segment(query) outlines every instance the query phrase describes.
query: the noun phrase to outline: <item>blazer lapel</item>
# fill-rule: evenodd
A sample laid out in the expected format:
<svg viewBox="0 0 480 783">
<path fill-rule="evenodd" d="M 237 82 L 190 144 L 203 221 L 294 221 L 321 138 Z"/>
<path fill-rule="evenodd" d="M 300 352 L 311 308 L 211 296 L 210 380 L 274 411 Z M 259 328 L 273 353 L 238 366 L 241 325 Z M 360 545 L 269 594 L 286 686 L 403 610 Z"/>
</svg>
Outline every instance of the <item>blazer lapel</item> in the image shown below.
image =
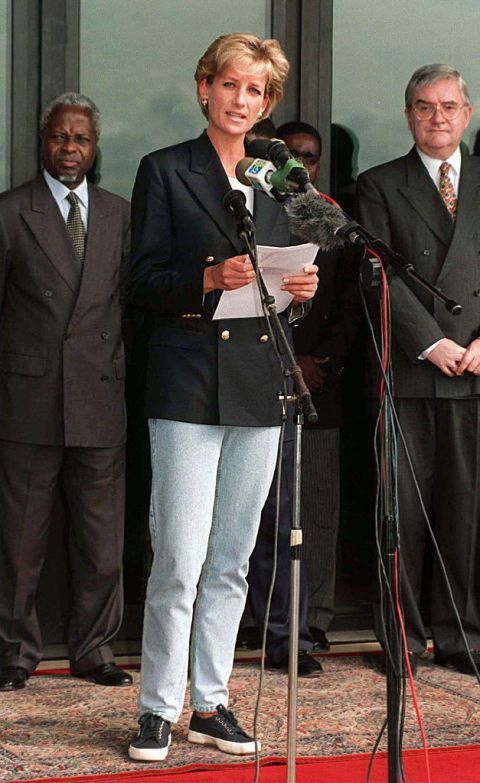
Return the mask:
<svg viewBox="0 0 480 783">
<path fill-rule="evenodd" d="M 454 225 L 450 218 L 440 195 L 435 185 L 414 148 L 405 158 L 406 166 L 406 185 L 399 188 L 399 190 L 441 242 L 447 246 L 451 243 Z"/>
<path fill-rule="evenodd" d="M 38 244 L 42 249 L 57 272 L 72 291 L 77 292 L 81 271 L 74 249 L 66 228 L 65 222 L 55 201 L 44 179 L 43 175 L 39 175 L 32 183 L 31 210 L 23 210 L 21 214 L 23 219 L 29 228 Z"/>
<path fill-rule="evenodd" d="M 236 252 L 240 254 L 244 252 L 243 245 L 238 236 L 236 222 L 233 216 L 227 212 L 223 205 L 223 199 L 225 195 L 231 188 L 228 178 L 218 156 L 205 131 L 202 135 L 192 143 L 190 166 L 189 170 L 178 168 L 177 173 L 189 189 L 193 196 L 214 221 L 222 232 L 228 237 Z"/>
<path fill-rule="evenodd" d="M 289 242 L 289 233 L 288 222 L 284 210 L 279 209 L 278 203 L 260 191 L 254 189 L 254 220 L 256 228 L 257 240 L 259 244 L 271 245 L 272 241 L 271 238 L 274 234 L 276 225 L 281 216 L 285 223 L 285 236 L 276 236 L 286 246 Z M 275 241 L 275 245 L 279 244 Z"/>
</svg>

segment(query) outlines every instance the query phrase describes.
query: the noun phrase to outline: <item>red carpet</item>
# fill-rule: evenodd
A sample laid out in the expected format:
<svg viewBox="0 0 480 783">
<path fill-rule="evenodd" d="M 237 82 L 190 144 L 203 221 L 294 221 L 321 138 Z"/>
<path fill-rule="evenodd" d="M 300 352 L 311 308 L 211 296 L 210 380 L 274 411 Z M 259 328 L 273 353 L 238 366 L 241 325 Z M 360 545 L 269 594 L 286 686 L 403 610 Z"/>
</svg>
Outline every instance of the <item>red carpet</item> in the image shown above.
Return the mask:
<svg viewBox="0 0 480 783">
<path fill-rule="evenodd" d="M 37 778 L 21 781 L 24 783 L 118 783 L 252 783 L 254 776 L 254 763 L 236 764 L 193 765 L 162 770 L 148 768 L 138 772 L 72 777 Z M 297 783 L 365 783 L 369 757 L 366 753 L 331 757 L 312 757 L 299 759 L 296 768 Z M 429 751 L 431 783 L 480 783 L 480 744 L 460 747 L 436 748 Z M 406 783 L 426 783 L 425 758 L 422 750 L 406 750 L 403 755 L 405 778 Z M 286 783 L 286 759 L 277 757 L 261 759 L 260 783 Z M 375 760 L 370 778 L 370 783 L 388 783 L 386 753 L 380 753 Z"/>
</svg>

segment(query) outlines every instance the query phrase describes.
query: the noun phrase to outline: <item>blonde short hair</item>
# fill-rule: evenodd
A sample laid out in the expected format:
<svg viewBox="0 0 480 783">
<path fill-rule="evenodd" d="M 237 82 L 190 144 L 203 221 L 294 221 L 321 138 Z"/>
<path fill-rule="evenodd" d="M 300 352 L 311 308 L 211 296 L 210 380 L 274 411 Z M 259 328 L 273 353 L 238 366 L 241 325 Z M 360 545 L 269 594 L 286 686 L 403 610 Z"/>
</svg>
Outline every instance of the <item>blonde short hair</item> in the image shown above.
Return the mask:
<svg viewBox="0 0 480 783">
<path fill-rule="evenodd" d="M 195 73 L 195 79 L 197 83 L 197 96 L 203 113 L 208 119 L 208 110 L 206 106 L 202 106 L 198 92 L 198 84 L 205 78 L 210 84 L 216 75 L 232 65 L 241 70 L 253 70 L 258 74 L 266 72 L 266 95 L 269 101 L 262 116 L 268 116 L 283 96 L 283 85 L 287 77 L 290 67 L 287 59 L 278 41 L 274 39 L 261 39 L 251 33 L 232 33 L 216 38 L 199 60 Z"/>
</svg>

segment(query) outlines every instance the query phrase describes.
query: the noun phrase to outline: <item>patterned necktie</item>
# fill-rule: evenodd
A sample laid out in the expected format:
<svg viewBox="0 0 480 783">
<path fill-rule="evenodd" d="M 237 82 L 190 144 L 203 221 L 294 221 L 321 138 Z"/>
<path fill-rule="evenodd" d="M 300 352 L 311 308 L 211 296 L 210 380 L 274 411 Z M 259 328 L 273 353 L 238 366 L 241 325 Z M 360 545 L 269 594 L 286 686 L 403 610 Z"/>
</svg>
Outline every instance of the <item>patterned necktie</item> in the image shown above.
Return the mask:
<svg viewBox="0 0 480 783">
<path fill-rule="evenodd" d="M 447 162 L 442 162 L 440 167 L 439 190 L 441 196 L 452 220 L 455 220 L 457 205 L 457 200 L 452 182 L 449 176 L 450 164 Z"/>
<path fill-rule="evenodd" d="M 80 261 L 83 262 L 84 258 L 86 233 L 82 219 L 79 205 L 78 198 L 72 191 L 66 196 L 71 205 L 67 219 L 67 229 L 70 235 L 76 253 Z"/>
</svg>

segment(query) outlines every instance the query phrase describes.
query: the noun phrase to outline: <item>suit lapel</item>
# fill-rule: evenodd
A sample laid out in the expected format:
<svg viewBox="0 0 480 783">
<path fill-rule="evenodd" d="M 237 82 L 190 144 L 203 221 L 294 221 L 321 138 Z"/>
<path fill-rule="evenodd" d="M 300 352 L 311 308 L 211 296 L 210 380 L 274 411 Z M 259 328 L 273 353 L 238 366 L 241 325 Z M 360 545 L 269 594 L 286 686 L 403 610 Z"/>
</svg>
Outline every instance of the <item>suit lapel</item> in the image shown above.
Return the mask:
<svg viewBox="0 0 480 783">
<path fill-rule="evenodd" d="M 44 179 L 43 175 L 39 175 L 32 183 L 31 210 L 22 210 L 22 217 L 32 233 L 36 241 L 66 284 L 73 292 L 77 292 L 81 272 L 78 260 L 66 228 L 65 222 L 55 201 Z"/>
<path fill-rule="evenodd" d="M 205 131 L 200 137 L 192 142 L 191 148 L 189 169 L 177 169 L 178 174 L 202 208 L 207 212 L 222 232 L 227 236 L 237 253 L 244 253 L 242 243 L 238 236 L 236 222 L 233 216 L 227 212 L 223 205 L 223 199 L 225 195 L 231 188 L 228 178 L 218 156 Z"/>
<path fill-rule="evenodd" d="M 414 147 L 405 158 L 406 168 L 406 185 L 399 188 L 399 190 L 441 242 L 447 247 L 451 241 L 454 227 L 439 193 Z"/>
<path fill-rule="evenodd" d="M 478 229 L 480 222 L 480 179 L 479 172 L 480 168 L 478 159 L 463 154 L 458 197 L 457 211 L 452 241 L 439 278 L 447 274 L 452 267 L 461 261 L 463 249 L 466 242 Z"/>
<path fill-rule="evenodd" d="M 89 183 L 88 190 L 88 221 L 84 263 L 78 297 L 72 316 L 72 326 L 80 319 L 85 308 L 89 306 L 98 288 L 99 282 L 102 278 L 103 268 L 107 268 L 111 264 L 112 252 L 110 239 L 114 231 L 118 229 L 118 223 L 110 228 L 110 223 L 115 220 L 115 215 L 112 215 L 97 189 Z"/>
</svg>

